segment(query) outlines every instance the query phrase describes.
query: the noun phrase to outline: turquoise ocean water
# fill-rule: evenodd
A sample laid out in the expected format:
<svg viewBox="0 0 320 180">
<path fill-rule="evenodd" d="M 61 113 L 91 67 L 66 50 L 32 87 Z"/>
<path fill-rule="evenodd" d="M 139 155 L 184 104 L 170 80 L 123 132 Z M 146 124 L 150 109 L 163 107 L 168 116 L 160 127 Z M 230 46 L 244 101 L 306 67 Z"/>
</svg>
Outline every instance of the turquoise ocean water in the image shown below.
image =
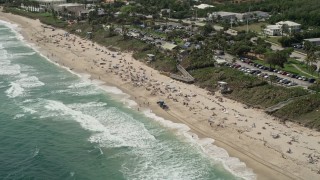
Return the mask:
<svg viewBox="0 0 320 180">
<path fill-rule="evenodd" d="M 228 157 L 222 149 L 215 147 L 207 150 L 197 142 L 187 137 L 184 126 L 170 123 L 150 113 L 137 112 L 130 108 L 131 101 L 126 99 L 127 95 L 112 87 L 101 87 L 91 82 L 84 76 L 80 77 L 50 62 L 23 41 L 20 35 L 15 32 L 15 26 L 0 21 L 0 179 L 108 179 L 112 180 L 129 179 L 171 179 L 175 180 L 200 179 L 239 179 L 240 175 L 243 179 L 250 179 L 255 176 L 244 167 L 237 159 Z"/>
</svg>

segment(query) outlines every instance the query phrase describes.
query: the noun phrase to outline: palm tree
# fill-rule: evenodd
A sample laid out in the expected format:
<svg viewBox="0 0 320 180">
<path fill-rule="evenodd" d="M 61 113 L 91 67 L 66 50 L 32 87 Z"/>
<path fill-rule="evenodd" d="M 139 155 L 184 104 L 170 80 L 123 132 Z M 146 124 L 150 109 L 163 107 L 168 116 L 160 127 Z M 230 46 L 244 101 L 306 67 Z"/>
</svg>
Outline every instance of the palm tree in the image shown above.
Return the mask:
<svg viewBox="0 0 320 180">
<path fill-rule="evenodd" d="M 266 25 L 264 24 L 260 26 L 262 34 L 265 36 L 264 30 L 266 27 Z"/>
<path fill-rule="evenodd" d="M 124 41 L 126 38 L 127 40 L 127 34 L 129 29 L 123 24 L 122 27 L 122 33 Z"/>
<path fill-rule="evenodd" d="M 309 67 L 309 71 L 313 73 L 312 68 L 311 68 L 314 63 L 317 62 L 317 57 L 313 51 L 311 51 L 307 53 L 307 56 L 305 60 L 308 67 Z"/>
</svg>

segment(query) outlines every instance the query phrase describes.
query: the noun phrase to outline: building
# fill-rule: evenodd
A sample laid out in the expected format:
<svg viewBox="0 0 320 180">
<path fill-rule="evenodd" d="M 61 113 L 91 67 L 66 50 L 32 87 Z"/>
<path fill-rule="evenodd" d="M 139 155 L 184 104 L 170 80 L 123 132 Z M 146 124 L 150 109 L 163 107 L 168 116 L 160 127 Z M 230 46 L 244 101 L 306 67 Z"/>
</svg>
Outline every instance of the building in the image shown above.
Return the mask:
<svg viewBox="0 0 320 180">
<path fill-rule="evenodd" d="M 41 8 L 49 9 L 53 8 L 53 6 L 66 3 L 66 0 L 36 0 L 34 1 L 38 2 Z"/>
<path fill-rule="evenodd" d="M 155 59 L 155 55 L 153 54 L 147 54 L 147 57 L 148 61 L 154 61 Z"/>
<path fill-rule="evenodd" d="M 66 13 L 69 17 L 70 15 L 76 17 L 82 17 L 88 14 L 89 12 L 89 11 L 85 9 L 85 5 L 84 4 L 72 3 L 67 3 L 65 4 L 61 4 L 54 6 L 54 10 L 60 14 L 61 15 L 66 15 Z"/>
<path fill-rule="evenodd" d="M 296 23 L 291 21 L 281 21 L 277 23 L 276 24 L 276 25 L 280 25 L 281 27 L 283 26 L 287 27 L 287 30 L 283 30 L 286 31 L 290 34 L 298 32 L 302 31 L 301 30 L 301 24 Z"/>
<path fill-rule="evenodd" d="M 226 20 L 228 21 L 235 20 L 238 18 L 236 17 L 240 15 L 240 13 L 236 13 L 230 12 L 218 11 L 220 12 L 214 12 L 211 16 L 211 17 L 216 19 L 219 20 Z M 210 19 L 210 14 L 209 17 Z"/>
<path fill-rule="evenodd" d="M 162 49 L 171 51 L 179 46 L 176 45 L 171 43 L 166 42 L 166 44 L 165 42 L 162 46 L 161 45 Z"/>
<path fill-rule="evenodd" d="M 220 12 L 213 12 L 211 15 L 209 12 L 208 16 L 208 20 L 216 19 L 220 21 L 222 20 L 226 21 L 243 22 L 247 20 L 255 20 L 253 19 L 260 20 L 264 20 L 269 18 L 270 17 L 269 13 L 261 11 L 256 11 L 241 13 L 228 12 L 222 11 L 218 11 Z"/>
<path fill-rule="evenodd" d="M 201 4 L 199 5 L 194 5 L 194 7 L 200 9 L 213 8 L 214 6 L 207 4 Z"/>
<path fill-rule="evenodd" d="M 114 0 L 102 0 L 102 2 L 107 3 L 114 3 Z"/>
<path fill-rule="evenodd" d="M 261 11 L 253 11 L 244 13 L 245 14 L 250 18 L 248 19 L 256 19 L 260 20 L 262 19 L 266 20 L 264 19 L 269 19 L 270 15 L 269 13 Z"/>
<path fill-rule="evenodd" d="M 282 29 L 280 25 L 269 25 L 264 29 L 264 33 L 269 36 L 278 36 L 282 35 Z"/>
<path fill-rule="evenodd" d="M 306 41 L 312 42 L 311 43 L 316 46 L 320 46 L 320 38 L 311 38 L 309 39 L 304 39 L 304 43 Z"/>
<path fill-rule="evenodd" d="M 264 0 L 232 0 L 232 3 L 237 4 L 251 2 L 259 2 Z"/>
</svg>

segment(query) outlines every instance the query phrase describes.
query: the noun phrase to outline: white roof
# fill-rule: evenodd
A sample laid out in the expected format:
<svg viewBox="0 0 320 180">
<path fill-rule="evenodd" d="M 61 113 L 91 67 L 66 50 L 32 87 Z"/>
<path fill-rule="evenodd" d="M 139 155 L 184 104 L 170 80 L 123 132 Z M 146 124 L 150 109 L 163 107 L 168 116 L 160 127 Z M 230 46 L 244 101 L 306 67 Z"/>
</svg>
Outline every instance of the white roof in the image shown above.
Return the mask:
<svg viewBox="0 0 320 180">
<path fill-rule="evenodd" d="M 218 81 L 218 84 L 222 84 L 220 85 L 225 84 L 229 84 L 226 82 L 222 81 Z"/>
<path fill-rule="evenodd" d="M 228 62 L 224 59 L 216 59 L 216 62 L 219 64 L 227 63 Z"/>
<path fill-rule="evenodd" d="M 304 41 L 316 42 L 320 42 L 320 38 L 312 38 L 308 39 L 304 39 Z"/>
<path fill-rule="evenodd" d="M 176 47 L 178 46 L 176 45 L 171 43 L 167 43 L 167 42 L 163 45 L 162 46 L 163 49 L 171 50 L 175 48 Z"/>
<path fill-rule="evenodd" d="M 67 4 L 63 4 L 57 5 L 60 7 L 71 7 L 84 6 L 84 4 L 72 3 L 65 3 Z"/>
<path fill-rule="evenodd" d="M 281 21 L 277 23 L 275 23 L 281 25 L 285 24 L 289 26 L 297 26 L 302 25 L 291 21 Z"/>
<path fill-rule="evenodd" d="M 230 16 L 234 15 L 234 16 L 242 14 L 240 13 L 235 13 L 231 12 L 219 11 L 220 12 L 215 12 L 214 14 L 222 16 Z"/>
<path fill-rule="evenodd" d="M 266 29 L 280 29 L 282 28 L 278 25 L 270 25 L 266 26 Z"/>
<path fill-rule="evenodd" d="M 210 7 L 214 7 L 214 6 L 207 4 L 201 4 L 199 5 L 198 6 L 196 5 L 193 6 L 199 9 L 205 9 Z"/>
<path fill-rule="evenodd" d="M 66 0 L 36 0 L 34 1 L 41 2 L 48 2 L 46 3 L 55 2 L 64 2 L 65 4 Z"/>
</svg>

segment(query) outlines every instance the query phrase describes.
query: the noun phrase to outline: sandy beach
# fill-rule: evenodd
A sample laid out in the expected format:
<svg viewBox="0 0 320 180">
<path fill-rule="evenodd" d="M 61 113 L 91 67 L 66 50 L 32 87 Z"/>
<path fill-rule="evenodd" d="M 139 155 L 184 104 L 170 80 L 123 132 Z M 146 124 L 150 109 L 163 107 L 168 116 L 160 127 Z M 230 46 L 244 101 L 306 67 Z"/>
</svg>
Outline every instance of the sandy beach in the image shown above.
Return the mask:
<svg viewBox="0 0 320 180">
<path fill-rule="evenodd" d="M 41 53 L 62 66 L 64 66 L 77 73 L 90 74 L 92 79 L 103 81 L 109 86 L 115 86 L 131 96 L 138 104 L 135 108 L 143 113 L 150 110 L 158 116 L 171 121 L 184 124 L 190 127 L 193 139 L 204 138 L 211 138 L 215 140 L 213 144 L 226 150 L 230 156 L 238 158 L 257 175 L 257 179 L 320 179 L 320 133 L 316 131 L 289 122 L 283 123 L 259 109 L 250 108 L 245 105 L 225 97 L 217 92 L 213 94 L 194 85 L 186 84 L 174 80 L 149 67 L 141 61 L 135 60 L 130 52 L 115 52 L 90 41 L 58 29 L 54 31 L 45 27 L 38 21 L 19 16 L 0 12 L 0 19 L 19 25 L 20 32 L 27 41 L 35 45 Z M 156 102 L 161 99 L 169 105 L 169 110 L 165 111 L 158 106 Z M 208 154 L 212 154 L 209 143 L 203 145 L 206 149 Z M 231 161 L 228 166 L 233 166 Z"/>
</svg>

